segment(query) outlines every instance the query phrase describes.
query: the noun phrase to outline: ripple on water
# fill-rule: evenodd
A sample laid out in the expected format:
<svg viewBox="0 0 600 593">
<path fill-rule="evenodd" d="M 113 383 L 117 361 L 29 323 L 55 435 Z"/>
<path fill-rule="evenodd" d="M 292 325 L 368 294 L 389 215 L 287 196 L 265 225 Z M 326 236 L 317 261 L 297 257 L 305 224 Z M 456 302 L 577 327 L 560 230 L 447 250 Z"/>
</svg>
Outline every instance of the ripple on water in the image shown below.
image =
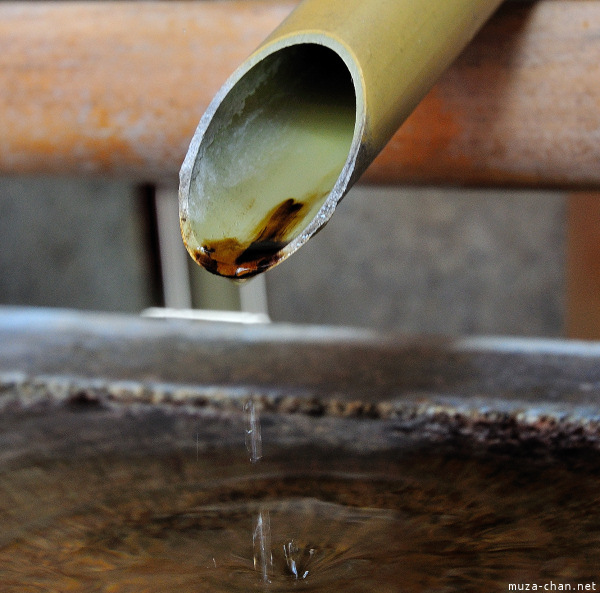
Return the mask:
<svg viewBox="0 0 600 593">
<path fill-rule="evenodd" d="M 288 451 L 254 466 L 225 452 L 196 457 L 196 452 L 159 458 L 98 457 L 71 463 L 56 461 L 38 462 L 6 474 L 0 485 L 0 508 L 5 528 L 0 536 L 0 577 L 4 591 L 146 592 L 327 591 L 359 592 L 438 591 L 506 591 L 510 582 L 593 582 L 600 566 L 600 512 L 598 508 L 598 465 L 575 469 L 570 463 L 533 464 L 523 460 L 480 459 L 428 454 L 408 458 L 387 454 L 324 461 L 312 452 L 301 473 L 284 470 L 296 453 Z M 259 517 L 270 534 L 264 538 L 266 581 L 254 562 L 258 551 L 253 539 Z"/>
</svg>

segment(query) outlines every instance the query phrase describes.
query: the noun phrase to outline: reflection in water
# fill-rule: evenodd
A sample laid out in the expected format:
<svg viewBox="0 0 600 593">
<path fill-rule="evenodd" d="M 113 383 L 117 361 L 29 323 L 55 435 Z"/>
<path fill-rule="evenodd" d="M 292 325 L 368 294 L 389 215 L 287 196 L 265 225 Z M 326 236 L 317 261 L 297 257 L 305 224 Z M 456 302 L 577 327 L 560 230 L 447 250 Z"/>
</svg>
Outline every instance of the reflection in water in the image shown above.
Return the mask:
<svg viewBox="0 0 600 593">
<path fill-rule="evenodd" d="M 272 444 L 259 464 L 250 464 L 242 443 L 236 449 L 202 450 L 198 462 L 193 438 L 188 450 L 173 449 L 161 455 L 95 453 L 77 458 L 36 458 L 2 473 L 0 484 L 0 580 L 2 593 L 44 592 L 181 593 L 285 593 L 302 588 L 303 593 L 388 593 L 428 591 L 461 592 L 508 591 L 508 584 L 528 582 L 590 584 L 598 574 L 600 563 L 600 457 L 572 455 L 548 461 L 530 459 L 530 454 L 461 456 L 436 449 L 407 454 L 397 450 L 364 455 L 305 446 L 295 448 Z"/>
<path fill-rule="evenodd" d="M 268 510 L 261 507 L 255 517 L 253 535 L 253 545 L 254 567 L 261 575 L 264 582 L 269 583 L 272 570 L 271 538 L 270 515 Z"/>
</svg>

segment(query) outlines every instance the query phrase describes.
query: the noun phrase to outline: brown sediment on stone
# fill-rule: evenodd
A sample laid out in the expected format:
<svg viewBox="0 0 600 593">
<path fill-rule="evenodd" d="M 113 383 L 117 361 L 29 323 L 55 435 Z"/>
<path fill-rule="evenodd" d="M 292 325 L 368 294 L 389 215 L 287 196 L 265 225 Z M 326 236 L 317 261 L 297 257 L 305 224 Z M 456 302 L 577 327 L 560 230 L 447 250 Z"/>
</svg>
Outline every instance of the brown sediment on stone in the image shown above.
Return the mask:
<svg viewBox="0 0 600 593">
<path fill-rule="evenodd" d="M 466 408 L 463 401 L 461 408 L 429 401 L 416 402 L 397 400 L 388 400 L 374 403 L 328 395 L 265 393 L 253 388 L 235 389 L 145 383 L 133 381 L 90 381 L 51 377 L 0 376 L 0 408 L 23 409 L 38 409 L 43 406 L 62 407 L 92 412 L 116 407 L 127 409 L 134 413 L 137 406 L 176 410 L 184 413 L 231 417 L 243 415 L 243 403 L 251 398 L 263 417 L 284 419 L 293 417 L 320 420 L 333 419 L 381 424 L 383 430 L 393 442 L 394 438 L 416 437 L 424 441 L 464 441 L 495 449 L 565 450 L 581 448 L 600 451 L 600 419 L 573 415 L 568 417 L 550 412 L 524 413 L 522 407 L 511 410 L 490 409 L 489 405 Z"/>
</svg>

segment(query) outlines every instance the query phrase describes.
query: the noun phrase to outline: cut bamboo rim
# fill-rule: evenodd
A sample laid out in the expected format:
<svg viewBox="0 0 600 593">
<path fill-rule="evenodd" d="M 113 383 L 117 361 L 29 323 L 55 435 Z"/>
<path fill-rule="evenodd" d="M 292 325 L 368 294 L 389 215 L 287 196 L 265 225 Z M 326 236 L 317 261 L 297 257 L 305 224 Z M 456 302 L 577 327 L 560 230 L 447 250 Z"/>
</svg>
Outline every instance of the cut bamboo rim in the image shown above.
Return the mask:
<svg viewBox="0 0 600 593">
<path fill-rule="evenodd" d="M 180 172 L 180 217 L 183 240 L 193 259 L 213 273 L 237 279 L 249 278 L 285 260 L 328 222 L 336 206 L 439 77 L 498 6 L 501 0 L 305 0 L 231 76 L 214 98 L 198 125 Z"/>
</svg>

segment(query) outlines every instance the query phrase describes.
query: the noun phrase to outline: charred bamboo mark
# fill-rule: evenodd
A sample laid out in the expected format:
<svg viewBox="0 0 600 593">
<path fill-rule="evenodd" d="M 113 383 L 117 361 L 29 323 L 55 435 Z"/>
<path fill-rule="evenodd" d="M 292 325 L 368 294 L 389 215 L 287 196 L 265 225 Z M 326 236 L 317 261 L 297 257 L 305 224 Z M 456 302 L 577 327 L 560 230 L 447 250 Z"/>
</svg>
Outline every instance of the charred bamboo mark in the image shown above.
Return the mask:
<svg viewBox="0 0 600 593">
<path fill-rule="evenodd" d="M 236 279 L 245 279 L 258 274 L 273 266 L 278 260 L 277 254 L 289 243 L 291 235 L 300 217 L 306 208 L 306 203 L 300 202 L 292 198 L 288 198 L 271 210 L 258 225 L 248 241 L 243 242 L 236 238 L 228 238 L 206 242 L 202 247 L 193 254 L 195 260 L 209 271 L 215 274 Z"/>
</svg>

